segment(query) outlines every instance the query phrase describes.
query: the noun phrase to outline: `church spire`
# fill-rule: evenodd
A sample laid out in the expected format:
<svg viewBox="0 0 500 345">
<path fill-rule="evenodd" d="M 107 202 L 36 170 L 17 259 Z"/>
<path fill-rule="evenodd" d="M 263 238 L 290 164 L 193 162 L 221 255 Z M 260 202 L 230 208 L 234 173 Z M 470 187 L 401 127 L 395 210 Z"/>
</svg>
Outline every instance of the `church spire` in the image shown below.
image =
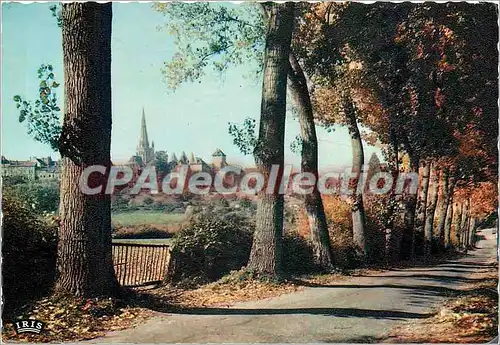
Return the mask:
<svg viewBox="0 0 500 345">
<path fill-rule="evenodd" d="M 144 163 L 148 163 L 154 159 L 154 146 L 150 148 L 148 137 L 146 123 L 144 107 L 143 106 L 142 113 L 141 124 L 141 128 L 139 142 L 137 148 L 137 156 L 141 157 Z"/>
<path fill-rule="evenodd" d="M 141 129 L 140 138 L 139 142 L 139 146 L 143 148 L 149 148 L 149 144 L 147 131 L 145 115 L 144 106 L 142 110 Z"/>
</svg>

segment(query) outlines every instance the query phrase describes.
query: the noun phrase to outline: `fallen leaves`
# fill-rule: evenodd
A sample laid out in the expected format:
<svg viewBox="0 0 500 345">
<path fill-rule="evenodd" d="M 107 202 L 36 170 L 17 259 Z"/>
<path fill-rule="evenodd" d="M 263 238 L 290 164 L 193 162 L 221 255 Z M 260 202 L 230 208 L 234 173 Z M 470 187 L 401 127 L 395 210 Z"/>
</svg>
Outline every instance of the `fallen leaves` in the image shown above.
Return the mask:
<svg viewBox="0 0 500 345">
<path fill-rule="evenodd" d="M 169 302 L 170 306 L 181 308 L 192 308 L 214 306 L 228 306 L 238 302 L 258 300 L 275 297 L 280 295 L 297 291 L 304 288 L 291 282 L 283 282 L 279 283 L 259 280 L 245 277 L 243 279 L 241 272 L 233 272 L 233 273 L 216 282 L 199 287 L 195 289 L 185 289 L 167 286 L 147 291 L 145 293 L 157 298 L 161 298 Z"/>
<path fill-rule="evenodd" d="M 498 268 L 493 268 L 486 273 L 479 273 L 474 276 L 481 278 L 480 282 L 465 285 L 459 295 L 449 300 L 436 311 L 435 315 L 429 318 L 400 326 L 392 330 L 389 337 L 383 342 L 400 343 L 484 343 L 490 341 L 497 335 L 498 319 L 498 295 L 496 289 L 498 282 Z"/>
<path fill-rule="evenodd" d="M 108 298 L 102 299 L 67 298 L 46 298 L 39 301 L 33 306 L 23 312 L 19 316 L 5 322 L 2 332 L 2 339 L 23 342 L 54 342 L 87 340 L 103 335 L 105 331 L 122 329 L 127 328 L 149 316 L 151 312 L 146 309 L 128 306 L 122 301 Z M 45 322 L 45 327 L 40 334 L 33 334 L 27 333 L 17 335 L 12 324 L 16 319 L 27 318 L 39 320 Z"/>
</svg>

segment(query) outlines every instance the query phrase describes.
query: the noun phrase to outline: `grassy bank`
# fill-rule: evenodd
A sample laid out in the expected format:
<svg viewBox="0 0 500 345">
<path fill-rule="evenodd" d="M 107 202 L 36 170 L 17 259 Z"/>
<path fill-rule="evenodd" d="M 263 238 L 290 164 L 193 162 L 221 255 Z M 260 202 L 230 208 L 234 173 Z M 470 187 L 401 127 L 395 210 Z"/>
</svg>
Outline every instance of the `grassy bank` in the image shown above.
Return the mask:
<svg viewBox="0 0 500 345">
<path fill-rule="evenodd" d="M 126 227 L 126 226 L 147 225 L 155 224 L 156 225 L 177 225 L 181 223 L 184 219 L 184 215 L 180 213 L 167 213 L 159 211 L 133 211 L 129 212 L 112 213 L 112 220 L 113 224 L 115 224 Z"/>
</svg>

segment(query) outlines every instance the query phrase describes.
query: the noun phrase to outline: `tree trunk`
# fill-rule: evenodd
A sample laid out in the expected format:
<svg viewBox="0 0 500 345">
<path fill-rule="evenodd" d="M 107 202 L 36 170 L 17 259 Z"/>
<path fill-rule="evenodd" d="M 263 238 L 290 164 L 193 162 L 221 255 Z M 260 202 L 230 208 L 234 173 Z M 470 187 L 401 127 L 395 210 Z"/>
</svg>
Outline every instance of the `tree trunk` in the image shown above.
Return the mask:
<svg viewBox="0 0 500 345">
<path fill-rule="evenodd" d="M 454 217 L 454 204 L 452 198 L 453 200 L 453 193 L 451 193 L 450 196 L 447 209 L 446 218 L 444 229 L 444 246 L 445 250 L 446 250 L 450 249 L 452 245 L 451 236 L 451 229 Z"/>
<path fill-rule="evenodd" d="M 88 2 L 63 4 L 62 17 L 62 32 L 65 87 L 65 116 L 59 146 L 63 164 L 60 190 L 61 194 L 60 215 L 61 219 L 59 232 L 56 293 L 83 296 L 112 295 L 117 291 L 118 286 L 113 267 L 111 245 L 111 207 L 110 197 L 103 192 L 93 195 L 84 194 L 79 185 L 80 177 L 86 167 L 94 165 L 104 166 L 109 174 L 110 160 L 111 128 L 111 33 L 112 3 L 100 4 Z M 89 181 L 89 187 L 95 187 L 105 183 L 107 176 L 100 174 L 94 174 L 99 176 Z"/>
<path fill-rule="evenodd" d="M 445 227 L 447 219 L 447 214 L 451 198 L 454 188 L 454 178 L 450 176 L 450 169 L 443 169 L 441 177 L 441 182 L 440 186 L 441 190 L 441 197 L 439 201 L 438 212 L 438 221 L 437 232 L 439 241 L 439 245 L 440 249 L 445 248 Z"/>
<path fill-rule="evenodd" d="M 457 247 L 459 250 L 461 243 L 461 228 L 463 212 L 463 204 L 457 202 L 456 205 L 456 213 L 455 211 L 456 216 L 454 221 L 455 225 L 456 238 L 457 242 Z"/>
<path fill-rule="evenodd" d="M 390 144 L 391 150 L 390 149 L 389 159 L 392 164 L 390 164 L 391 172 L 393 178 L 395 182 L 400 174 L 399 167 L 399 147 L 397 137 L 391 124 L 390 125 L 389 136 L 390 140 Z M 394 256 L 393 253 L 394 246 L 393 245 L 393 241 L 392 232 L 394 228 L 394 223 L 397 217 L 390 216 L 385 229 L 385 262 L 388 266 L 392 261 Z M 393 215 L 397 212 L 396 210 L 398 203 L 396 192 L 396 184 L 393 184 L 388 196 L 389 198 L 388 210 L 388 214 Z M 371 181 L 371 178 L 367 177 L 367 182 Z M 381 167 L 377 167 L 379 171 Z"/>
<path fill-rule="evenodd" d="M 424 232 L 426 212 L 427 201 L 428 197 L 429 183 L 430 167 L 430 163 L 424 161 L 422 165 L 421 172 L 421 183 L 417 202 L 417 206 L 415 228 L 415 240 L 414 245 L 416 254 L 422 255 L 424 247 L 423 244 L 425 243 L 424 238 L 425 237 Z"/>
<path fill-rule="evenodd" d="M 405 224 L 404 229 L 401 247 L 401 255 L 403 259 L 414 258 L 415 240 L 415 233 L 414 228 L 415 222 L 416 202 L 417 198 L 416 194 L 410 194 L 405 197 L 404 223 Z M 410 165 L 409 170 L 410 173 L 417 173 L 419 170 L 419 157 L 411 150 L 407 147 L 406 149 L 408 153 L 410 161 Z"/>
<path fill-rule="evenodd" d="M 306 78 L 300 65 L 292 52 L 289 60 L 291 66 L 288 77 L 290 91 L 298 110 L 302 141 L 301 164 L 301 168 L 302 172 L 312 173 L 318 180 L 318 145 L 312 106 Z M 311 241 L 313 249 L 313 256 L 316 264 L 327 271 L 333 269 L 331 247 L 329 237 L 327 222 L 322 200 L 316 182 L 312 193 L 306 194 L 304 200 L 305 207 L 309 222 Z"/>
<path fill-rule="evenodd" d="M 426 210 L 424 231 L 425 235 L 425 240 L 424 244 L 425 254 L 428 255 L 431 253 L 433 241 L 434 218 L 437 202 L 438 197 L 439 175 L 438 171 L 432 163 L 430 174 L 431 178 Z"/>
<path fill-rule="evenodd" d="M 348 129 L 351 139 L 353 161 L 352 168 L 352 173 L 357 175 L 353 177 L 353 181 L 350 185 L 352 193 L 350 196 L 351 200 L 351 211 L 353 231 L 353 241 L 355 248 L 357 258 L 363 261 L 366 259 L 367 251 L 367 246 L 365 230 L 365 215 L 363 203 L 362 191 L 358 192 L 358 185 L 362 176 L 362 167 L 364 163 L 364 154 L 361 136 L 357 122 L 355 110 L 351 97 L 348 91 L 344 91 L 342 98 L 342 107 L 345 116 Z"/>
<path fill-rule="evenodd" d="M 467 201 L 463 204 L 463 209 L 461 223 L 461 247 L 465 249 L 467 245 L 468 231 L 469 214 L 470 204 L 469 200 L 465 200 Z"/>
<path fill-rule="evenodd" d="M 293 27 L 294 3 L 262 3 L 263 8 L 266 13 L 267 21 L 266 41 L 264 55 L 264 67 L 262 93 L 261 113 L 258 142 L 254 150 L 254 156 L 257 168 L 268 184 L 272 165 L 279 165 L 279 171 L 277 180 L 271 193 L 267 193 L 265 188 L 260 191 L 256 219 L 256 227 L 248 267 L 259 274 L 278 276 L 281 272 L 282 239 L 284 196 L 278 192 L 283 172 L 284 156 L 284 143 L 287 77 L 289 69 L 290 46 Z"/>
<path fill-rule="evenodd" d="M 472 217 L 470 221 L 469 237 L 468 241 L 468 245 L 471 249 L 472 248 L 475 246 L 475 238 L 476 222 L 476 218 L 474 217 Z"/>
</svg>

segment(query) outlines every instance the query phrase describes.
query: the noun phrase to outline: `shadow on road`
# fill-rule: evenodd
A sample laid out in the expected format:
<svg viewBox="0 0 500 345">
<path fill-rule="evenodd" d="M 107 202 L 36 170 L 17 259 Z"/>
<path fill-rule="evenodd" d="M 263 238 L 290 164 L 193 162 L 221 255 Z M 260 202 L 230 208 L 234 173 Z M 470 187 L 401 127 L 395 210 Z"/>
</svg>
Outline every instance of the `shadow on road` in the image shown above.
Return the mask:
<svg viewBox="0 0 500 345">
<path fill-rule="evenodd" d="M 184 309 L 177 313 L 181 314 L 208 315 L 284 315 L 301 314 L 320 315 L 338 317 L 356 317 L 382 319 L 420 319 L 429 317 L 433 314 L 416 313 L 400 311 L 378 310 L 351 308 L 291 308 L 275 309 L 261 308 L 257 309 L 235 308 L 192 308 L 190 309 Z"/>
<path fill-rule="evenodd" d="M 387 337 L 383 337 L 365 336 L 360 336 L 353 338 L 349 338 L 349 343 L 359 343 L 363 344 L 380 343 L 384 340 L 388 338 Z M 322 339 L 317 343 L 338 343 L 340 342 L 338 338 L 331 338 L 327 339 Z"/>
<path fill-rule="evenodd" d="M 391 275 L 359 276 L 361 277 L 365 277 L 388 278 L 403 278 L 407 279 L 409 278 L 414 279 L 433 280 L 439 282 L 455 283 L 464 282 L 480 282 L 485 279 L 479 278 L 473 278 L 457 276 L 453 276 L 424 274 L 403 274 L 399 275 L 395 274 L 396 275 Z"/>
<path fill-rule="evenodd" d="M 449 268 L 437 267 L 435 268 L 430 268 L 426 269 L 422 268 L 407 270 L 409 269 L 393 269 L 393 271 L 398 272 L 400 272 L 398 271 L 416 273 L 421 272 L 442 272 L 444 271 L 448 273 L 470 274 L 472 272 L 485 272 L 489 268 L 487 267 L 469 269 L 469 267 L 461 269 Z M 477 271 L 478 269 L 482 271 Z"/>
</svg>

